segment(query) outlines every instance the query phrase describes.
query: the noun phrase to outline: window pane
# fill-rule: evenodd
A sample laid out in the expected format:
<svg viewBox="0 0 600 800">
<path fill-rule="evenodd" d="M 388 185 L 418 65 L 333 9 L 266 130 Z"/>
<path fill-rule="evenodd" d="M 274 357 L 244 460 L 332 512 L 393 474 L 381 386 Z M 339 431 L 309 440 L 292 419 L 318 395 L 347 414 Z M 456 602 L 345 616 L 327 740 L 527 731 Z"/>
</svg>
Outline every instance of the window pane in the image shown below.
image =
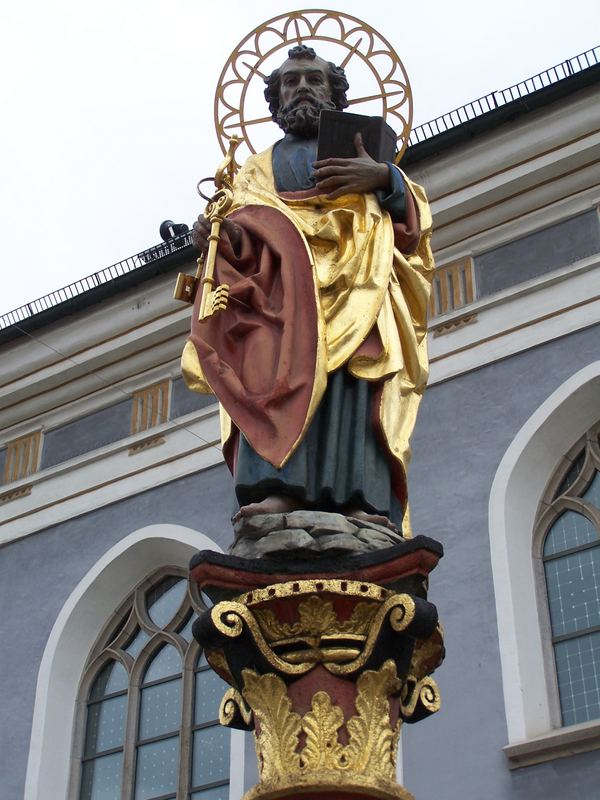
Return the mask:
<svg viewBox="0 0 600 800">
<path fill-rule="evenodd" d="M 146 671 L 144 678 L 144 683 L 146 683 L 181 673 L 182 667 L 181 658 L 176 648 L 172 645 L 166 645 L 159 650 L 152 660 Z"/>
<path fill-rule="evenodd" d="M 593 524 L 583 515 L 570 510 L 563 513 L 550 528 L 544 544 L 544 557 L 594 541 L 598 541 L 600 537 Z"/>
<path fill-rule="evenodd" d="M 82 775 L 81 800 L 114 800 L 120 796 L 123 756 L 122 752 L 98 758 L 84 763 Z"/>
<path fill-rule="evenodd" d="M 177 787 L 179 763 L 179 735 L 157 742 L 140 746 L 137 753 L 135 788 L 135 800 L 146 800 L 172 792 L 176 792 Z"/>
<path fill-rule="evenodd" d="M 193 742 L 192 783 L 193 787 L 197 787 L 220 780 L 225 780 L 229 778 L 230 759 L 230 730 L 221 726 L 215 726 L 194 731 Z"/>
<path fill-rule="evenodd" d="M 195 699 L 195 714 L 194 718 L 195 724 L 203 723 L 214 720 L 218 720 L 220 703 L 223 696 L 229 687 L 218 675 L 211 670 L 206 670 L 196 674 Z"/>
<path fill-rule="evenodd" d="M 597 471 L 590 485 L 582 497 L 586 501 L 600 509 L 600 473 Z"/>
<path fill-rule="evenodd" d="M 225 784 L 225 785 L 202 791 L 194 792 L 191 796 L 191 800 L 229 800 L 229 783 Z"/>
<path fill-rule="evenodd" d="M 142 689 L 141 696 L 139 730 L 138 739 L 143 740 L 179 730 L 181 715 L 181 678 Z"/>
<path fill-rule="evenodd" d="M 86 727 L 85 757 L 90 757 L 97 753 L 121 746 L 123 741 L 127 708 L 127 693 L 89 706 Z"/>
<path fill-rule="evenodd" d="M 127 672 L 123 665 L 116 661 L 111 661 L 102 669 L 95 681 L 90 692 L 89 699 L 92 700 L 100 699 L 106 695 L 120 691 L 127 690 L 128 686 L 128 677 Z"/>
<path fill-rule="evenodd" d="M 600 718 L 600 632 L 555 644 L 555 655 L 557 675 L 564 725 L 570 725 Z"/>
<path fill-rule="evenodd" d="M 129 644 L 125 649 L 133 658 L 136 658 L 151 637 L 147 633 L 141 629 L 138 629 L 134 636 L 131 640 Z"/>
<path fill-rule="evenodd" d="M 179 609 L 185 596 L 187 588 L 187 582 L 185 579 L 176 577 L 168 577 L 162 581 L 155 587 L 146 593 L 146 604 L 149 615 L 152 620 L 158 627 L 162 628 L 167 625 Z"/>
<path fill-rule="evenodd" d="M 558 636 L 584 630 L 600 624 L 600 546 L 599 546 L 546 562 L 545 568 L 553 636 Z"/>
</svg>

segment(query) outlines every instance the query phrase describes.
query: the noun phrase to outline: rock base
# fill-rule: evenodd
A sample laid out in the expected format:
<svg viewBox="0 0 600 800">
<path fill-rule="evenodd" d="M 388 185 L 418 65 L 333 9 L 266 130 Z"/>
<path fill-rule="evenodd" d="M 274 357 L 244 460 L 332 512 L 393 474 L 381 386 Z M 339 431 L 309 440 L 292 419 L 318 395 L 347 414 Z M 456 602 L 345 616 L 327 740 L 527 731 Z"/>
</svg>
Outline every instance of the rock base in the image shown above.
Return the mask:
<svg viewBox="0 0 600 800">
<path fill-rule="evenodd" d="M 256 515 L 238 520 L 234 525 L 235 540 L 229 550 L 229 554 L 246 559 L 271 558 L 276 559 L 304 559 L 308 556 L 319 554 L 329 557 L 340 555 L 355 555 L 385 549 L 404 542 L 403 537 L 383 526 L 353 517 L 346 517 L 341 514 L 316 511 L 300 510 L 286 513 Z"/>
</svg>

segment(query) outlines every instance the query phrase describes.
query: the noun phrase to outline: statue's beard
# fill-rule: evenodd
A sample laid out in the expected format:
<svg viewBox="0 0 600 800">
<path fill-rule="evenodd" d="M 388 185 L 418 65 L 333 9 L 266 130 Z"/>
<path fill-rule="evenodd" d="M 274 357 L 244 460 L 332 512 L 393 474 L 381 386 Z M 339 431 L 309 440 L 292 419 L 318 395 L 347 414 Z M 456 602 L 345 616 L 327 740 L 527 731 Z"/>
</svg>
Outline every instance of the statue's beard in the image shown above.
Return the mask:
<svg viewBox="0 0 600 800">
<path fill-rule="evenodd" d="M 315 98 L 307 98 L 308 102 L 304 99 L 295 100 L 286 105 L 279 108 L 276 117 L 276 122 L 285 133 L 289 132 L 304 138 L 316 138 L 318 131 L 320 110 L 335 110 L 335 104 L 331 101 L 321 101 Z"/>
</svg>

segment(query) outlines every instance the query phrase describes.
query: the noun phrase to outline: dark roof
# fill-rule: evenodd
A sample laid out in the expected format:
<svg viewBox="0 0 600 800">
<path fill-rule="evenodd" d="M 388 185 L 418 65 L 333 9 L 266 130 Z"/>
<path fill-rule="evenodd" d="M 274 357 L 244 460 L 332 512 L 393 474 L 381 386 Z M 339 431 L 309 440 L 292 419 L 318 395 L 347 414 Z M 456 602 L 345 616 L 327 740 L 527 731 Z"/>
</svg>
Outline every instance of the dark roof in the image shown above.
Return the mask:
<svg viewBox="0 0 600 800">
<path fill-rule="evenodd" d="M 516 119 L 537 109 L 542 108 L 597 82 L 600 77 L 600 46 L 500 92 L 494 92 L 414 129 L 411 134 L 409 147 L 402 160 L 403 167 L 425 159 Z"/>
<path fill-rule="evenodd" d="M 151 248 L 79 280 L 5 314 L 0 317 L 0 344 L 19 337 L 30 331 L 77 312 L 90 305 L 100 302 L 106 298 L 158 275 L 172 271 L 183 262 L 194 258 L 194 250 L 189 233 Z"/>
<path fill-rule="evenodd" d="M 413 129 L 401 164 L 405 167 L 440 153 L 593 84 L 600 78 L 600 45 L 506 89 L 491 93 L 468 104 Z M 64 317 L 160 274 L 173 271 L 184 262 L 193 259 L 195 255 L 189 234 L 184 234 L 133 256 L 0 316 L 0 344 L 24 335 L 28 332 Z"/>
</svg>

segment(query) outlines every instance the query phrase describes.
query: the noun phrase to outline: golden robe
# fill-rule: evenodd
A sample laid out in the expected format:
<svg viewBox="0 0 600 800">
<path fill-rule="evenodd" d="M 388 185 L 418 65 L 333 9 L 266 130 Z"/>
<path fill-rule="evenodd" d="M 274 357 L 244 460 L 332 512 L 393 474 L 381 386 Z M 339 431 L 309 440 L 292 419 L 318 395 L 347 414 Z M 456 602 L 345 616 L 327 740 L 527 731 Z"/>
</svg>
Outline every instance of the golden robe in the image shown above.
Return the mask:
<svg viewBox="0 0 600 800">
<path fill-rule="evenodd" d="M 344 366 L 354 377 L 378 383 L 382 390 L 377 395 L 380 440 L 388 454 L 392 473 L 403 487 L 399 492 L 403 506 L 406 502 L 406 472 L 410 457 L 409 441 L 428 376 L 426 341 L 426 315 L 434 265 L 430 247 L 431 216 L 424 190 L 403 176 L 417 213 L 420 236 L 413 252 L 401 252 L 402 241 L 388 213 L 382 210 L 375 194 L 349 194 L 332 201 L 314 191 L 279 194 L 275 189 L 271 149 L 249 159 L 235 178 L 232 216 L 244 226 L 244 213 L 264 207 L 278 213 L 267 219 L 283 218 L 288 226 L 287 238 L 291 241 L 291 230 L 297 232 L 308 267 L 314 300 L 314 337 L 311 344 L 309 391 L 301 405 L 303 418 L 282 450 L 273 446 L 284 426 L 275 422 L 272 433 L 252 436 L 250 417 L 243 418 L 241 406 L 215 386 L 223 372 L 222 362 L 212 364 L 209 382 L 207 371 L 209 360 L 202 351 L 203 326 L 217 323 L 196 323 L 198 309 L 194 310 L 192 336 L 183 353 L 182 368 L 188 386 L 196 391 L 216 393 L 221 403 L 222 438 L 225 452 L 233 434 L 239 427 L 258 454 L 279 468 L 286 463 L 303 437 L 326 388 L 328 374 Z M 217 265 L 217 281 L 227 283 L 227 247 L 222 247 L 224 261 Z M 216 339 L 214 350 L 225 349 Z M 258 414 L 270 404 L 261 402 Z M 217 316 L 230 314 L 229 307 Z M 236 391 L 243 393 L 243 380 Z"/>
</svg>

